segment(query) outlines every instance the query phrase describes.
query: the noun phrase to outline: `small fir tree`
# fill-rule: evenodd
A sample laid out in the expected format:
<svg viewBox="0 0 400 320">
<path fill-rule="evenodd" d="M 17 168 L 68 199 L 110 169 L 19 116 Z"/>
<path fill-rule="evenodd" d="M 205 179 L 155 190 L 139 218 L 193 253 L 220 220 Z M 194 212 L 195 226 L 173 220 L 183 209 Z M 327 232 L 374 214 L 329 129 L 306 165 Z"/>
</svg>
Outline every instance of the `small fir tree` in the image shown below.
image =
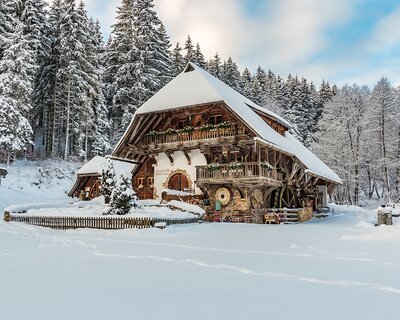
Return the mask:
<svg viewBox="0 0 400 320">
<path fill-rule="evenodd" d="M 113 189 L 115 189 L 115 174 L 112 161 L 111 160 L 107 158 L 106 161 L 106 167 L 103 171 L 102 169 L 101 184 L 101 193 L 104 197 L 106 205 L 110 202 Z"/>
<path fill-rule="evenodd" d="M 128 213 L 132 207 L 138 207 L 136 195 L 132 188 L 131 181 L 129 178 L 121 174 L 116 181 L 115 187 L 112 191 L 111 198 L 111 205 L 112 211 L 111 209 L 112 214 L 120 215 L 124 215 Z"/>
</svg>

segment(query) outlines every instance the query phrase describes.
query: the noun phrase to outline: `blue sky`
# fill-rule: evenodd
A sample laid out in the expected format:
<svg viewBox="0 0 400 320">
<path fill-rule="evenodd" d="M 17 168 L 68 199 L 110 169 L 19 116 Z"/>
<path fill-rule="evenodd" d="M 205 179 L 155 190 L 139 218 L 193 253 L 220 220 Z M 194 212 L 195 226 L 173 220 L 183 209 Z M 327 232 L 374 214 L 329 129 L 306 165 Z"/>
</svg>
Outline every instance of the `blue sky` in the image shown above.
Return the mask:
<svg viewBox="0 0 400 320">
<path fill-rule="evenodd" d="M 305 77 L 319 83 L 323 78 L 337 84 L 354 83 L 372 85 L 382 76 L 387 76 L 393 84 L 400 85 L 400 1 L 389 0 L 223 0 L 154 0 L 156 10 L 167 28 L 173 42 L 183 42 L 189 33 L 195 42 L 199 42 L 206 56 L 211 57 L 217 50 L 224 60 L 231 55 L 241 68 L 248 67 L 253 71 L 259 65 L 285 77 L 290 73 Z M 90 14 L 101 21 L 104 33 L 108 34 L 115 15 L 116 6 L 120 4 L 120 0 L 85 0 Z"/>
</svg>

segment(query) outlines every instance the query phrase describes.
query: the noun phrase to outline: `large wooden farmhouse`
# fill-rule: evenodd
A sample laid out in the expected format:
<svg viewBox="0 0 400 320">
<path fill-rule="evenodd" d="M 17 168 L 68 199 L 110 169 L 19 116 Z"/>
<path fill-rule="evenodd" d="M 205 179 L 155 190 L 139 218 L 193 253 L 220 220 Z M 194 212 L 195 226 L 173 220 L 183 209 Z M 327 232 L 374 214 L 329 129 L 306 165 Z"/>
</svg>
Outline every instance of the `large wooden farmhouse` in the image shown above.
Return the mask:
<svg viewBox="0 0 400 320">
<path fill-rule="evenodd" d="M 245 214 L 250 211 L 262 208 L 317 208 L 326 205 L 326 196 L 340 181 L 339 177 L 326 165 L 304 146 L 289 132 L 291 125 L 281 117 L 270 111 L 257 105 L 194 64 L 189 63 L 185 70 L 140 107 L 136 112 L 127 130 L 113 151 L 113 157 L 129 159 L 138 163 L 133 173 L 133 186 L 140 199 L 159 199 L 163 190 L 172 189 L 194 194 L 207 210 L 219 210 L 223 213 Z"/>
</svg>

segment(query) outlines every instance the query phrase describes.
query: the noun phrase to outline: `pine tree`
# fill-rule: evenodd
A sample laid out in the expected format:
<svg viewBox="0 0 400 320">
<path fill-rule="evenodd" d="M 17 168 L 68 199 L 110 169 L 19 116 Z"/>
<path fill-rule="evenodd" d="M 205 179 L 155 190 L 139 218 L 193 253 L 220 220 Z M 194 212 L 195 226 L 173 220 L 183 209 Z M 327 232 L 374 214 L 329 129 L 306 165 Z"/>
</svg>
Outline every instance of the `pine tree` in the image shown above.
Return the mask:
<svg viewBox="0 0 400 320">
<path fill-rule="evenodd" d="M 184 58 L 186 63 L 190 62 L 194 62 L 196 63 L 198 61 L 195 61 L 195 52 L 194 48 L 190 35 L 188 35 L 187 39 L 184 45 L 184 49 L 186 52 L 185 56 Z"/>
<path fill-rule="evenodd" d="M 218 54 L 219 53 L 216 53 L 213 59 L 212 59 L 208 62 L 207 67 L 208 72 L 217 78 L 220 79 L 222 75 L 221 72 L 221 60 Z"/>
<path fill-rule="evenodd" d="M 109 111 L 104 96 L 104 87 L 103 78 L 104 68 L 102 65 L 104 50 L 104 45 L 100 29 L 100 25 L 97 20 L 96 23 L 90 22 L 90 28 L 94 36 L 91 49 L 89 52 L 91 53 L 91 64 L 94 66 L 98 82 L 93 85 L 95 92 L 92 101 L 92 106 L 95 116 L 93 132 L 91 136 L 91 150 L 90 154 L 93 156 L 98 155 L 103 155 L 111 149 L 110 138 L 110 132 L 111 126 L 109 116 Z"/>
<path fill-rule="evenodd" d="M 13 37 L 13 33 L 14 33 L 17 22 L 16 14 L 15 9 L 15 1 L 10 0 L 8 1 L 0 1 L 0 60 L 2 59 L 4 51 L 5 51 Z"/>
<path fill-rule="evenodd" d="M 169 50 L 171 46 L 170 41 L 168 36 L 164 25 L 160 21 L 160 25 L 157 30 L 158 44 L 156 47 L 156 51 L 155 62 L 156 67 L 159 72 L 158 74 L 160 86 L 159 84 L 160 88 L 167 84 L 172 78 L 172 63 L 170 58 L 170 54 Z"/>
<path fill-rule="evenodd" d="M 101 182 L 101 188 L 100 190 L 102 195 L 104 196 L 105 202 L 107 204 L 109 203 L 111 199 L 112 193 L 115 187 L 115 173 L 112 161 L 108 158 L 106 158 L 106 165 L 105 169 L 102 170 L 101 179 L 100 184 Z"/>
<path fill-rule="evenodd" d="M 31 50 L 33 54 L 34 61 L 38 64 L 39 60 L 46 55 L 46 50 L 47 48 L 44 40 L 46 28 L 46 13 L 45 8 L 47 4 L 46 4 L 44 0 L 17 0 L 15 5 L 16 9 L 16 17 L 22 22 L 23 28 L 23 34 L 28 42 Z M 32 69 L 29 75 L 33 81 L 36 76 L 36 69 Z"/>
<path fill-rule="evenodd" d="M 19 106 L 17 101 L 11 97 L 0 94 L 0 149 L 5 151 L 7 158 L 7 167 L 10 163 L 10 159 L 17 152 L 22 151 L 26 151 L 28 146 L 33 143 L 31 139 L 32 134 L 32 130 L 28 120 L 17 110 Z M 2 84 L 0 80 L 0 87 Z"/>
<path fill-rule="evenodd" d="M 241 81 L 240 73 L 237 66 L 233 61 L 231 57 L 229 57 L 228 60 L 223 63 L 221 70 L 221 80 L 231 87 L 236 90 L 240 90 L 240 79 Z"/>
<path fill-rule="evenodd" d="M 128 213 L 132 207 L 136 208 L 141 206 L 137 201 L 137 197 L 135 193 L 132 188 L 131 177 L 127 177 L 123 175 L 117 177 L 115 174 L 112 162 L 108 159 L 107 161 L 106 169 L 102 171 L 101 186 L 101 191 L 105 199 L 105 203 L 110 205 L 105 207 L 102 214 L 105 215 L 124 215 Z"/>
<path fill-rule="evenodd" d="M 93 68 L 87 58 L 87 39 L 89 38 L 87 22 L 85 17 L 83 5 L 76 9 L 74 0 L 66 0 L 63 9 L 64 13 L 61 17 L 60 26 L 61 31 L 59 42 L 59 49 L 60 55 L 59 68 L 57 72 L 57 77 L 60 84 L 58 92 L 62 94 L 59 99 L 59 103 L 62 105 L 65 116 L 65 130 L 64 159 L 66 159 L 71 155 L 82 157 L 85 155 L 84 144 L 85 133 L 83 128 L 87 125 L 83 123 L 92 118 L 91 99 L 90 95 L 94 92 L 92 86 L 95 81 L 93 72 Z"/>
<path fill-rule="evenodd" d="M 31 104 L 32 82 L 29 76 L 30 71 L 35 67 L 33 53 L 30 48 L 29 42 L 23 34 L 23 24 L 17 24 L 13 39 L 9 46 L 3 53 L 3 58 L 0 62 L 0 108 L 1 112 L 0 119 L 0 147 L 5 150 L 8 156 L 8 163 L 11 155 L 19 151 L 26 151 L 28 146 L 32 144 L 32 130 L 27 118 L 31 109 Z"/>
<path fill-rule="evenodd" d="M 243 95 L 251 100 L 252 98 L 252 76 L 250 72 L 246 67 L 241 76 L 240 85 L 240 91 Z"/>
<path fill-rule="evenodd" d="M 255 75 L 253 76 L 251 85 L 252 87 L 252 101 L 253 101 L 259 105 L 263 105 L 265 100 L 264 96 L 266 91 L 267 76 L 264 70 L 259 66 L 256 71 Z"/>
<path fill-rule="evenodd" d="M 177 76 L 178 74 L 182 72 L 185 66 L 185 61 L 183 56 L 181 52 L 182 50 L 178 42 L 175 47 L 172 51 L 171 54 L 172 74 L 173 76 Z"/>
<path fill-rule="evenodd" d="M 129 213 L 130 209 L 134 207 L 135 208 L 139 207 L 136 195 L 132 188 L 131 178 L 121 175 L 116 180 L 114 189 L 112 190 L 110 202 L 112 209 L 112 213 L 118 215 L 124 215 Z"/>
<path fill-rule="evenodd" d="M 200 47 L 199 43 L 197 43 L 195 53 L 194 51 L 194 56 L 193 61 L 199 66 L 204 69 L 206 68 L 206 62 L 203 54 Z"/>
<path fill-rule="evenodd" d="M 115 71 L 113 86 L 114 95 L 113 100 L 113 112 L 117 127 L 124 129 L 129 123 L 136 109 L 140 107 L 143 103 L 158 91 L 165 83 L 169 81 L 171 74 L 168 50 L 169 42 L 165 30 L 153 8 L 153 0 L 138 0 L 132 1 L 126 0 L 122 0 L 122 4 L 117 10 L 117 14 L 116 23 L 113 27 L 113 36 L 112 43 L 110 47 L 113 52 L 108 60 L 114 64 L 112 67 Z"/>
<path fill-rule="evenodd" d="M 134 3 L 129 0 L 122 0 L 121 7 L 118 7 L 117 12 L 116 23 L 113 27 L 113 39 L 112 50 L 114 50 L 116 56 L 112 60 L 117 64 L 112 67 L 116 70 L 113 85 L 115 93 L 113 99 L 113 118 L 115 135 L 114 139 L 118 140 L 129 123 L 135 110 L 145 101 L 149 91 L 145 86 L 146 76 L 143 55 L 139 48 L 135 22 Z M 142 44 L 143 52 L 145 44 Z M 154 73 L 152 77 L 154 80 Z"/>
</svg>

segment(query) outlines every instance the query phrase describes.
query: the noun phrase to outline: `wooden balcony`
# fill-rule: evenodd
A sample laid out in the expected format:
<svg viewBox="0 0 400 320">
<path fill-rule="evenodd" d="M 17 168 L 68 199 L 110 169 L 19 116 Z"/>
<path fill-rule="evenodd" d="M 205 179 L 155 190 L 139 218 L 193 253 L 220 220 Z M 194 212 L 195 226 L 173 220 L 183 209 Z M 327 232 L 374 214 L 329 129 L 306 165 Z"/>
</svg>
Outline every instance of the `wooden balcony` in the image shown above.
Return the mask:
<svg viewBox="0 0 400 320">
<path fill-rule="evenodd" d="M 211 144 L 217 142 L 222 138 L 222 140 L 233 140 L 228 138 L 239 136 L 245 134 L 245 128 L 241 125 L 237 123 L 232 123 L 229 127 L 225 128 L 218 128 L 218 127 L 206 129 L 200 127 L 192 128 L 193 131 L 189 132 L 185 129 L 161 132 L 150 134 L 145 135 L 139 140 L 138 145 L 140 147 L 152 145 L 156 146 L 164 144 L 179 144 L 184 142 L 188 146 L 192 144 L 189 142 L 197 142 L 203 140 L 207 140 L 207 142 Z"/>
<path fill-rule="evenodd" d="M 271 169 L 263 166 L 261 162 L 246 162 L 235 165 L 229 164 L 223 164 L 203 166 L 196 166 L 196 182 L 214 183 L 218 184 L 226 182 L 241 181 L 251 183 L 257 183 L 264 182 L 272 185 L 281 186 L 282 184 L 283 177 L 282 173 L 275 169 Z"/>
</svg>

